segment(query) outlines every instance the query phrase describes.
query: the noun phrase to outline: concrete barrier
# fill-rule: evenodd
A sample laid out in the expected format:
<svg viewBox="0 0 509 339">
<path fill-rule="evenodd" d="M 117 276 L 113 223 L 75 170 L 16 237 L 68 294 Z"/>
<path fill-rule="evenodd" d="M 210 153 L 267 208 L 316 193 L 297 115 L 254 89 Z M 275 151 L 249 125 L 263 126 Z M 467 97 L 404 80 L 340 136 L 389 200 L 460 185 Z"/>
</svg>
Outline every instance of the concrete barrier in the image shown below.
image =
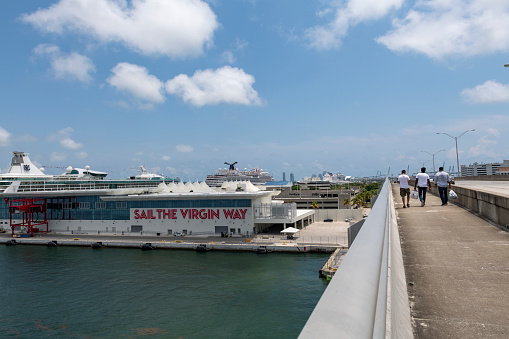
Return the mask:
<svg viewBox="0 0 509 339">
<path fill-rule="evenodd" d="M 450 201 L 464 207 L 501 226 L 509 229 L 509 198 L 491 193 L 464 187 L 454 185 L 453 190 L 457 193 L 458 198 Z"/>
<path fill-rule="evenodd" d="M 377 201 L 352 245 L 300 334 L 299 339 L 330 338 L 413 338 L 408 296 L 395 210 L 389 182 L 386 179 Z"/>
</svg>

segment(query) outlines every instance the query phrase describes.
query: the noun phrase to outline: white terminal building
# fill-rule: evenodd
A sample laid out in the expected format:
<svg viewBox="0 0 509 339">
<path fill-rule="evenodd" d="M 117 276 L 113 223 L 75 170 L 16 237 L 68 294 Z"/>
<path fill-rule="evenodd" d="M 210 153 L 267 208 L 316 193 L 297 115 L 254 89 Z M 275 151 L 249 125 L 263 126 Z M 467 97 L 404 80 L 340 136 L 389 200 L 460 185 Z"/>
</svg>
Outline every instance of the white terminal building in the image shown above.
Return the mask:
<svg viewBox="0 0 509 339">
<path fill-rule="evenodd" d="M 461 167 L 461 176 L 474 176 L 497 175 L 507 175 L 509 171 L 508 172 L 509 164 L 509 160 L 504 160 L 504 163 L 480 163 L 475 162 L 467 166 L 463 165 Z"/>
<path fill-rule="evenodd" d="M 26 232 L 50 232 L 79 234 L 84 233 L 172 235 L 176 233 L 187 234 L 214 234 L 227 233 L 231 235 L 246 235 L 262 232 L 267 228 L 275 224 L 282 224 L 284 228 L 291 227 L 301 228 L 314 220 L 314 210 L 297 210 L 295 203 L 273 202 L 272 197 L 280 193 L 276 191 L 264 191 L 247 181 L 241 182 L 224 182 L 220 188 L 210 188 L 205 182 L 183 183 L 156 175 L 150 175 L 143 171 L 140 175 L 124 180 L 107 180 L 104 172 L 93 171 L 87 166 L 83 169 L 68 167 L 66 173 L 54 176 L 45 174 L 43 169 L 38 168 L 30 161 L 28 153 L 14 151 L 9 172 L 0 175 L 0 226 L 15 233 Z"/>
</svg>

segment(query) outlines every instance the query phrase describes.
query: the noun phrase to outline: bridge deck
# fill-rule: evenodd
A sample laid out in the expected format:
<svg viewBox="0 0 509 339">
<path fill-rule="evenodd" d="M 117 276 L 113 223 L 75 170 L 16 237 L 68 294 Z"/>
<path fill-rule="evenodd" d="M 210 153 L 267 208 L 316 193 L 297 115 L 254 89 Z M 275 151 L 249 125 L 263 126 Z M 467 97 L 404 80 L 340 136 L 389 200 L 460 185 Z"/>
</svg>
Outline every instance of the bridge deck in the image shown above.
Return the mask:
<svg viewBox="0 0 509 339">
<path fill-rule="evenodd" d="M 505 232 L 462 208 L 454 205 L 442 206 L 439 197 L 428 194 L 426 207 L 420 207 L 419 201 L 411 199 L 411 208 L 403 209 L 398 184 L 392 186 L 402 245 L 402 249 L 415 336 L 421 338 L 509 338 L 509 233 Z"/>
</svg>

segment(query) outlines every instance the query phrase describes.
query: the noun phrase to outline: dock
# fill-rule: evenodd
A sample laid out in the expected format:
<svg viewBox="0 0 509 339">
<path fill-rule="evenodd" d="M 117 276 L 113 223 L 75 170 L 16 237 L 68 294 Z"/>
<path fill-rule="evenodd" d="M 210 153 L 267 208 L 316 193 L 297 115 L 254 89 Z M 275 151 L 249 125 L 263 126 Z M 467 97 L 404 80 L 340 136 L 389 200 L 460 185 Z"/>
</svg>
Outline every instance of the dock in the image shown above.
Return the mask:
<svg viewBox="0 0 509 339">
<path fill-rule="evenodd" d="M 339 247 L 333 252 L 327 261 L 320 270 L 319 272 L 321 277 L 328 279 L 326 280 L 331 280 L 338 268 L 342 260 L 348 249 L 345 247 Z"/>
<path fill-rule="evenodd" d="M 249 238 L 225 239 L 217 237 L 154 237 L 148 236 L 144 237 L 122 236 L 82 235 L 76 235 L 46 234 L 41 236 L 27 237 L 12 237 L 3 233 L 0 237 L 0 244 L 5 245 L 31 245 L 48 246 L 48 243 L 53 243 L 52 247 L 67 246 L 86 247 L 93 248 L 92 244 L 101 243 L 100 248 L 135 248 L 139 249 L 148 244 L 152 249 L 175 250 L 195 250 L 198 245 L 206 245 L 208 250 L 232 251 L 256 251 L 260 246 L 264 246 L 271 252 L 292 252 L 296 253 L 319 252 L 334 252 L 338 246 L 323 244 L 307 244 L 289 243 L 283 240 L 277 239 L 272 242 L 265 241 L 260 243 L 249 241 L 248 243 Z"/>
</svg>

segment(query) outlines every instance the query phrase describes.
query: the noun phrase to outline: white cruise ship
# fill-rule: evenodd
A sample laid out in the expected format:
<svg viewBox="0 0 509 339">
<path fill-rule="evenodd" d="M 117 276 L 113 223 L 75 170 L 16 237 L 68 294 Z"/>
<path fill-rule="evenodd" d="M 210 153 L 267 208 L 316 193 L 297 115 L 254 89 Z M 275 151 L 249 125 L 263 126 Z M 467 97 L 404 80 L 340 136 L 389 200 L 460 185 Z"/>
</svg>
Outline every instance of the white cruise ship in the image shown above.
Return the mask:
<svg viewBox="0 0 509 339">
<path fill-rule="evenodd" d="M 169 182 L 178 182 L 179 180 L 151 174 L 147 172 L 142 165 L 142 174 L 125 180 L 119 179 L 113 179 L 109 180 L 105 179 L 108 173 L 90 170 L 89 165 L 82 169 L 69 166 L 64 174 L 58 175 L 49 175 L 44 173 L 44 168 L 38 168 L 31 161 L 29 157 L 29 153 L 21 152 L 12 152 L 12 158 L 11 165 L 7 173 L 0 174 L 0 194 L 5 193 L 37 192 L 42 191 L 64 191 L 89 190 L 93 189 L 106 190 L 132 189 L 131 192 L 143 192 L 147 189 L 156 189 L 160 183 Z"/>
<path fill-rule="evenodd" d="M 251 170 L 239 170 L 234 167 L 236 163 L 230 164 L 225 162 L 225 164 L 229 165 L 229 169 L 219 169 L 215 174 L 207 175 L 206 182 L 208 186 L 213 187 L 220 187 L 226 181 L 250 181 L 254 185 L 260 186 L 268 182 L 274 181 L 274 180 L 269 173 L 260 169 L 255 168 Z"/>
</svg>

